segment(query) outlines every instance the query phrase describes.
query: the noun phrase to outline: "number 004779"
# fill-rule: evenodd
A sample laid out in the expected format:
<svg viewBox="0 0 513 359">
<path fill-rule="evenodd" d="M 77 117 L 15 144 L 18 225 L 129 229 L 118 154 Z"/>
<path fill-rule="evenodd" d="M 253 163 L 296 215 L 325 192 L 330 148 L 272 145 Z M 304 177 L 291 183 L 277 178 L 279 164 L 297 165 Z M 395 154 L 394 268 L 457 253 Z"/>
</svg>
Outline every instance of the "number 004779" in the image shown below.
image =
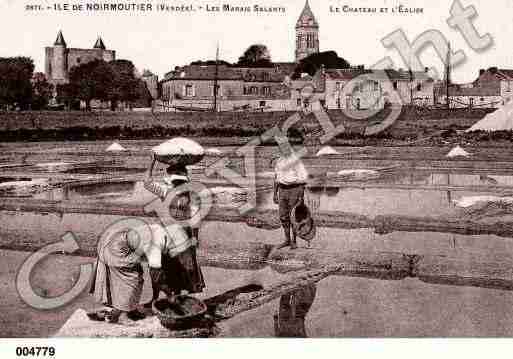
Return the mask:
<svg viewBox="0 0 513 359">
<path fill-rule="evenodd" d="M 55 348 L 53 347 L 17 347 L 16 350 L 16 356 L 21 357 L 51 357 L 55 356 Z"/>
</svg>

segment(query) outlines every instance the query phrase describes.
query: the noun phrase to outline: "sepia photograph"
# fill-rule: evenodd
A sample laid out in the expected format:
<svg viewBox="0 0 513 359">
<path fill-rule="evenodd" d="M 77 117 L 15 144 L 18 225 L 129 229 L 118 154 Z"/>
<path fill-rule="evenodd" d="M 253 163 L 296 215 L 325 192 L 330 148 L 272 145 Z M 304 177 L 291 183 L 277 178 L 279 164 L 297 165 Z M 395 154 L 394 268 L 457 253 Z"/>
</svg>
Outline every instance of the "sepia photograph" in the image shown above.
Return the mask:
<svg viewBox="0 0 513 359">
<path fill-rule="evenodd" d="M 300 338 L 299 344 L 310 338 L 512 338 L 513 334 L 513 54 L 513 5 L 510 1 L 458 0 L 237 0 L 102 0 L 0 0 L 0 290 L 0 339 L 208 338 L 207 342 L 222 338 Z M 11 354 L 17 357 L 59 357 L 59 347 L 18 345 Z"/>
</svg>

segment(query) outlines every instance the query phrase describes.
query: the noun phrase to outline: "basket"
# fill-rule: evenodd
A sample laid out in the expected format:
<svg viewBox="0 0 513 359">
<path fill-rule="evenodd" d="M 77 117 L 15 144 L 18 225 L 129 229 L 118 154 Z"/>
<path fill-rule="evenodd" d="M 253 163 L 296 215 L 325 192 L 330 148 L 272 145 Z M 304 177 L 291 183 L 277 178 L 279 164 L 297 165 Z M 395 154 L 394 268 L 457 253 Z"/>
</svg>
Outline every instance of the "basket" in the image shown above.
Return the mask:
<svg viewBox="0 0 513 359">
<path fill-rule="evenodd" d="M 167 141 L 157 146 L 152 148 L 157 161 L 172 165 L 183 165 L 187 166 L 195 164 L 201 161 L 205 155 L 205 151 L 201 145 L 190 139 L 178 137 Z"/>
<path fill-rule="evenodd" d="M 170 302 L 167 298 L 154 301 L 152 305 L 154 312 L 163 326 L 171 330 L 185 330 L 193 328 L 200 325 L 207 311 L 207 306 L 201 300 L 188 296 L 184 295 L 175 297 L 175 302 Z"/>
</svg>

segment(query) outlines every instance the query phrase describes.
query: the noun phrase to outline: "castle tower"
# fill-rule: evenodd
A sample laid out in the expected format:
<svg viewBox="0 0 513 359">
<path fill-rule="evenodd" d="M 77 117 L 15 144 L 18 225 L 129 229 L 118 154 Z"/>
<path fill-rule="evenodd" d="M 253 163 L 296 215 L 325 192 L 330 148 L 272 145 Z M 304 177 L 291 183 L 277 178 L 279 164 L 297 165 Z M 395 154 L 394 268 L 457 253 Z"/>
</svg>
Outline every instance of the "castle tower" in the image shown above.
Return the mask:
<svg viewBox="0 0 513 359">
<path fill-rule="evenodd" d="M 53 55 L 51 59 L 51 78 L 54 82 L 59 83 L 63 83 L 67 81 L 67 68 L 68 70 L 67 61 L 67 45 L 65 41 L 63 36 L 62 31 L 59 31 L 55 42 L 53 46 Z"/>
<path fill-rule="evenodd" d="M 99 51 L 99 58 L 103 59 L 104 61 L 109 62 L 115 60 L 115 52 L 113 51 L 107 50 L 105 44 L 103 40 L 99 35 L 93 47 L 93 50 L 98 51 Z"/>
<path fill-rule="evenodd" d="M 296 48 L 295 55 L 296 63 L 308 56 L 319 52 L 319 25 L 311 9 L 310 8 L 308 0 L 306 0 L 304 8 L 296 24 Z"/>
<path fill-rule="evenodd" d="M 93 48 L 96 49 L 106 50 L 105 44 L 104 43 L 101 37 L 99 36 L 97 39 L 95 44 Z"/>
</svg>

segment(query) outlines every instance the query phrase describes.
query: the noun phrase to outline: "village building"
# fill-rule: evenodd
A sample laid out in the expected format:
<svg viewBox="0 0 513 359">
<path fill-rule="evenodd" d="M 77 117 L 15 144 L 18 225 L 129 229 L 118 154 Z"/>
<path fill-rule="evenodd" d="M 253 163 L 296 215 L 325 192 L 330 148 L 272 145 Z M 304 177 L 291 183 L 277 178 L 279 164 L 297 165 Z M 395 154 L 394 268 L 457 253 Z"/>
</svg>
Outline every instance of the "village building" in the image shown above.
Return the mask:
<svg viewBox="0 0 513 359">
<path fill-rule="evenodd" d="M 326 69 L 326 108 L 331 109 L 364 110 L 371 110 L 382 109 L 387 105 L 396 106 L 412 104 L 418 106 L 429 106 L 434 104 L 434 80 L 428 76 L 427 70 L 423 72 L 388 69 L 384 70 L 377 70 L 365 69 L 363 65 L 346 69 Z"/>
<path fill-rule="evenodd" d="M 506 104 L 513 99 L 513 70 L 504 69 L 500 69 L 496 67 L 492 67 L 486 70 L 481 69 L 477 78 L 474 82 L 466 84 L 451 84 L 447 87 L 445 82 L 435 89 L 436 101 L 438 105 L 447 105 L 447 92 L 449 95 L 449 104 L 450 108 L 497 108 Z"/>
<path fill-rule="evenodd" d="M 256 68 L 236 67 L 224 64 L 219 66 L 205 65 L 190 65 L 179 68 L 168 74 L 162 82 L 162 99 L 164 106 L 172 106 L 176 109 L 187 110 L 187 108 L 199 110 L 212 109 L 214 104 L 214 84 L 217 83 L 216 105 L 217 111 L 230 111 L 248 109 L 255 109 L 270 111 L 286 110 L 287 102 L 290 97 L 290 92 L 284 84 L 287 80 L 288 69 L 284 70 L 278 65 L 272 68 Z"/>
<path fill-rule="evenodd" d="M 435 89 L 435 92 L 437 103 L 440 107 L 447 106 L 447 93 L 449 93 L 449 108 L 465 108 L 469 109 L 478 108 L 496 108 L 500 106 L 504 103 L 503 99 L 498 88 L 488 87 L 476 87 L 472 85 L 450 85 L 448 89 L 446 88 L 445 83 Z"/>
<path fill-rule="evenodd" d="M 59 32 L 53 46 L 45 48 L 45 74 L 48 81 L 54 85 L 69 83 L 69 72 L 73 67 L 96 60 L 103 60 L 107 62 L 115 60 L 116 51 L 107 49 L 101 37 L 98 37 L 92 49 L 68 48 L 61 30 Z"/>
<path fill-rule="evenodd" d="M 193 64 L 177 68 L 173 71 L 169 72 L 161 82 L 161 101 L 165 109 L 184 110 L 188 109 L 205 110 L 214 106 L 219 111 L 249 110 L 270 111 L 291 111 L 306 105 L 304 103 L 298 104 L 298 96 L 290 93 L 296 94 L 300 87 L 311 85 L 308 81 L 300 80 L 290 87 L 292 83 L 291 79 L 298 61 L 310 55 L 319 52 L 319 26 L 307 0 L 295 26 L 296 36 L 295 62 L 287 62 L 275 63 L 267 67 L 247 67 L 225 64 Z M 217 83 L 218 89 L 215 95 L 213 82 Z"/>
<path fill-rule="evenodd" d="M 200 110 L 215 109 L 219 111 L 253 110 L 268 111 L 295 111 L 299 109 L 308 109 L 313 110 L 317 108 L 359 110 L 379 110 L 388 105 L 403 105 L 432 106 L 434 102 L 434 81 L 426 71 L 386 70 L 381 71 L 366 69 L 362 65 L 346 69 L 320 69 L 314 74 L 295 74 L 297 64 L 306 57 L 319 52 L 319 25 L 307 1 L 296 23 L 295 62 L 275 63 L 267 67 L 243 67 L 226 63 L 216 64 L 215 62 L 197 63 L 177 68 L 167 74 L 161 83 L 163 108 L 171 110 Z M 217 83 L 217 92 L 214 91 L 214 83 Z"/>
</svg>

